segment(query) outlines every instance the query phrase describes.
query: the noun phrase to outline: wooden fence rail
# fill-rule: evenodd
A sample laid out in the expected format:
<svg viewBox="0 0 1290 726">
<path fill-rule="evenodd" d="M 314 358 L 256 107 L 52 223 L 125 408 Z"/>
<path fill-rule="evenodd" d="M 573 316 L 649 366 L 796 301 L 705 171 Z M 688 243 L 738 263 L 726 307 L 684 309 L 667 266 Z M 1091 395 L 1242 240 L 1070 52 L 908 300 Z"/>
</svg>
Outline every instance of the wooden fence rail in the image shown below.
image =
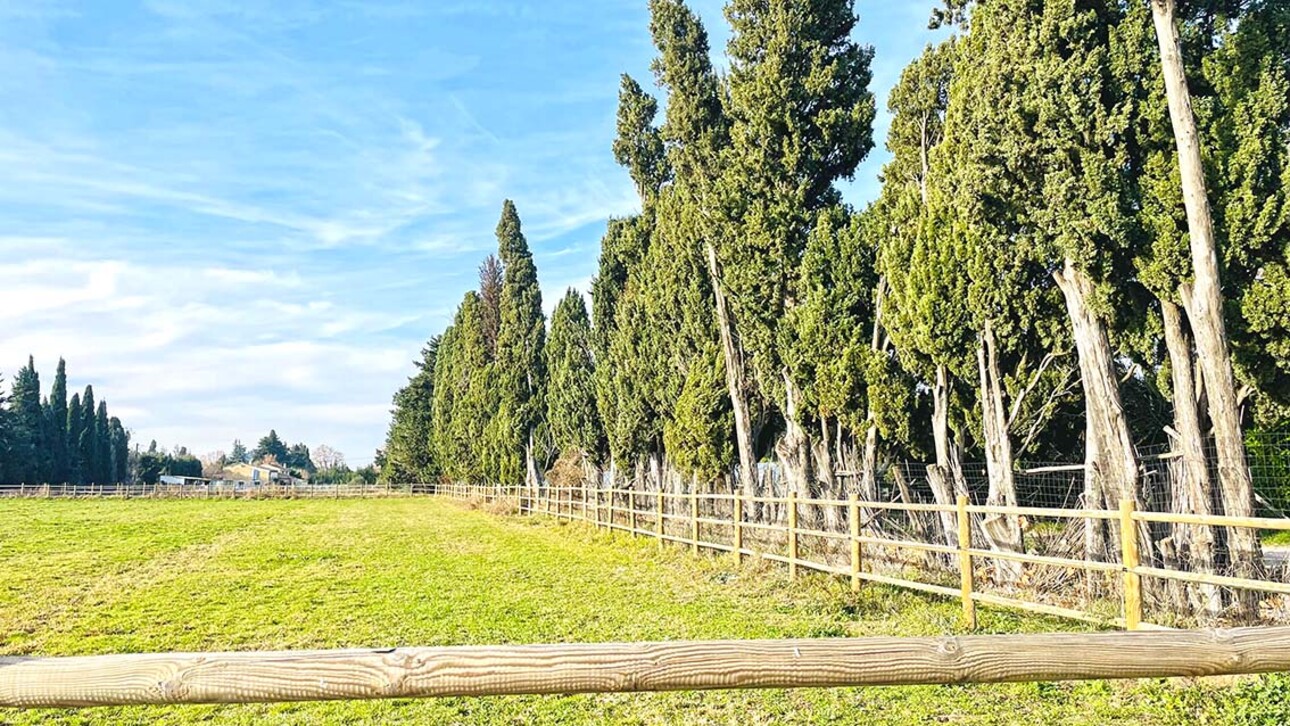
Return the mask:
<svg viewBox="0 0 1290 726">
<path fill-rule="evenodd" d="M 432 487 L 426 485 L 358 484 L 301 484 L 289 485 L 271 484 L 259 485 L 203 484 L 174 485 L 168 484 L 65 484 L 12 484 L 0 485 L 0 498 L 41 499 L 257 499 L 280 498 L 311 499 L 372 498 L 429 494 Z"/>
<path fill-rule="evenodd" d="M 1290 531 L 1290 519 L 1224 517 L 1137 511 L 1134 501 L 1126 499 L 1118 510 L 1082 510 L 971 505 L 965 496 L 950 504 L 859 501 L 855 496 L 840 500 L 745 495 L 741 493 L 653 492 L 588 487 L 545 487 L 536 492 L 524 487 L 475 487 L 457 484 L 442 492 L 460 498 L 513 497 L 523 513 L 543 513 L 562 519 L 584 521 L 598 527 L 680 544 L 696 552 L 706 549 L 785 564 L 791 577 L 804 569 L 848 577 L 855 588 L 868 581 L 961 599 L 964 623 L 974 628 L 978 603 L 1130 629 L 1163 629 L 1144 617 L 1142 578 L 1210 585 L 1290 596 L 1290 582 L 1236 577 L 1151 566 L 1139 561 L 1137 532 L 1150 523 L 1177 523 Z M 1102 560 L 1062 557 L 973 546 L 973 515 L 1042 517 L 1060 520 L 1097 520 L 1114 524 L 1120 534 L 1118 552 L 1111 552 Z M 1119 616 L 1099 614 L 1059 605 L 1028 600 L 1024 592 L 997 593 L 984 591 L 978 586 L 980 564 L 1007 562 L 1119 577 Z M 875 536 L 865 533 L 860 524 L 865 511 L 944 513 L 957 522 L 953 545 Z M 959 586 L 911 579 L 904 573 L 886 574 L 865 565 L 875 559 L 867 553 L 874 548 L 917 551 L 952 558 Z M 833 531 L 804 527 L 798 517 L 805 507 L 842 511 L 848 525 Z M 847 561 L 843 563 L 814 560 L 800 550 L 802 537 L 838 542 Z M 782 506 L 782 511 L 770 521 L 749 521 L 745 516 L 752 506 Z M 722 516 L 702 515 L 701 503 L 728 505 Z M 727 543 L 706 539 L 717 527 L 730 534 Z M 749 540 L 750 532 L 764 535 L 760 548 Z M 777 547 L 768 546 L 764 537 L 773 537 Z"/>
<path fill-rule="evenodd" d="M 193 704 L 690 690 L 910 685 L 1238 675 L 1290 670 L 1290 627 L 1218 631 L 970 636 L 927 638 L 878 638 L 414 648 L 378 650 L 117 655 L 64 658 L 0 658 L 0 707 L 55 708 L 148 704 Z"/>
</svg>

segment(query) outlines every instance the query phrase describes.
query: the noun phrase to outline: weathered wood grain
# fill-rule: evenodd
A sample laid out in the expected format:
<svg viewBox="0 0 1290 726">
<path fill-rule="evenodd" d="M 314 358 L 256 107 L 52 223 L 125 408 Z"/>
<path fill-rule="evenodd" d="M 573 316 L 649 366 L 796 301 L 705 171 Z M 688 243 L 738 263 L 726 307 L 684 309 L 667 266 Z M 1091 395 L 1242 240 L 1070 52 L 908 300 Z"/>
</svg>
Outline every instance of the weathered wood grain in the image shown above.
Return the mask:
<svg viewBox="0 0 1290 726">
<path fill-rule="evenodd" d="M 539 694 L 1012 682 L 1229 675 L 1290 670 L 1290 627 L 1203 631 L 943 637 L 545 645 L 297 652 L 119 655 L 67 658 L 0 658 L 0 707 L 82 707 L 124 704 L 187 704 Z"/>
</svg>

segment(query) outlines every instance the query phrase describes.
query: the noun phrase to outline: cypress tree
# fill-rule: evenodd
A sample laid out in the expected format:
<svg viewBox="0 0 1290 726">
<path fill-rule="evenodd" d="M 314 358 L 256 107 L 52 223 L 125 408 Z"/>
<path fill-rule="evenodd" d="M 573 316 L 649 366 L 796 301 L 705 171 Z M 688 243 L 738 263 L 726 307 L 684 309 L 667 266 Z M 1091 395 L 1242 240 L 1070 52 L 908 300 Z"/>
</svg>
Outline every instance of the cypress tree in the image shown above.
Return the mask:
<svg viewBox="0 0 1290 726">
<path fill-rule="evenodd" d="M 501 414 L 493 404 L 497 397 L 486 349 L 481 311 L 482 302 L 478 292 L 470 291 L 464 297 L 451 325 L 441 337 L 436 355 L 432 411 L 434 450 L 445 476 L 456 481 L 479 483 L 486 481 L 495 471 L 495 427 Z"/>
<path fill-rule="evenodd" d="M 117 417 L 112 417 L 109 422 L 111 457 L 111 471 L 110 482 L 115 483 L 126 483 L 129 478 L 129 435 Z"/>
<path fill-rule="evenodd" d="M 546 414 L 555 450 L 560 453 L 576 452 L 592 462 L 599 462 L 604 449 L 604 436 L 596 406 L 590 321 L 583 296 L 574 289 L 569 289 L 556 307 L 552 317 L 550 337 L 545 346 L 546 367 L 549 377 L 546 405 Z"/>
<path fill-rule="evenodd" d="M 902 365 L 923 381 L 932 395 L 931 428 L 935 464 L 929 469 L 929 481 L 938 504 L 952 504 L 956 493 L 968 492 L 961 464 L 961 451 L 967 444 L 967 427 L 957 380 L 975 377 L 970 354 L 972 339 L 963 277 L 957 262 L 946 257 L 955 251 L 945 240 L 945 226 L 933 217 L 929 202 L 933 156 L 942 139 L 957 46 L 953 40 L 929 48 L 903 71 L 890 96 L 887 108 L 893 117 L 886 144 L 893 157 L 884 168 L 882 197 L 873 210 L 878 226 L 873 232 L 878 241 L 882 324 L 894 344 Z M 941 517 L 948 542 L 957 539 L 952 517 Z"/>
<path fill-rule="evenodd" d="M 545 319 L 536 271 L 514 203 L 506 199 L 497 228 L 499 254 L 504 270 L 496 360 L 492 368 L 495 389 L 500 399 L 496 415 L 491 422 L 489 475 L 501 483 L 524 482 L 531 488 L 537 485 L 537 431 L 545 409 L 543 399 L 546 380 L 543 350 L 545 339 Z"/>
<path fill-rule="evenodd" d="M 41 401 L 39 376 L 34 366 L 34 358 L 29 358 L 27 366 L 20 370 L 12 386 L 10 406 L 12 431 L 11 454 L 16 476 L 22 482 L 36 483 L 50 481 L 50 460 L 48 448 L 48 430 Z"/>
<path fill-rule="evenodd" d="M 731 62 L 727 108 L 731 144 L 722 185 L 729 218 L 738 222 L 738 234 L 727 236 L 717 250 L 721 265 L 720 282 L 728 288 L 735 328 L 748 356 L 759 389 L 776 404 L 786 423 L 786 434 L 777 447 L 790 486 L 805 495 L 810 477 L 809 435 L 803 428 L 802 394 L 780 353 L 781 322 L 796 299 L 801 258 L 818 212 L 841 201 L 834 182 L 851 176 L 872 147 L 872 125 L 876 108 L 870 91 L 872 48 L 855 43 L 850 36 L 858 21 L 851 0 L 787 0 L 770 4 L 760 0 L 732 0 L 725 8 L 733 33 L 726 52 Z"/>
<path fill-rule="evenodd" d="M 74 484 L 81 484 L 85 482 L 81 444 L 82 436 L 84 429 L 84 414 L 80 393 L 75 393 L 72 398 L 68 408 L 67 427 L 69 447 L 68 464 L 68 482 Z"/>
<path fill-rule="evenodd" d="M 96 477 L 99 482 L 106 483 L 114 483 L 114 476 L 112 459 L 113 455 L 112 440 L 112 435 L 106 402 L 100 401 L 97 410 L 95 424 L 97 458 L 96 462 L 97 468 Z"/>
<path fill-rule="evenodd" d="M 70 481 L 70 470 L 67 421 L 68 423 L 68 398 L 66 362 L 60 358 L 56 374 L 45 409 L 47 424 L 50 435 L 50 483 L 63 483 Z"/>
<path fill-rule="evenodd" d="M 97 412 L 92 384 L 86 388 L 81 400 L 81 424 L 78 442 L 82 483 L 101 483 L 99 476 L 101 472 L 100 459 L 101 455 L 100 444 L 101 438 L 98 431 L 97 422 Z"/>
<path fill-rule="evenodd" d="M 381 477 L 383 481 L 428 483 L 433 481 L 440 473 L 432 444 L 434 399 L 434 374 L 440 337 L 432 337 L 422 352 L 422 359 L 416 362 L 417 371 L 395 395 L 390 428 L 386 439 L 384 464 L 381 469 Z"/>
<path fill-rule="evenodd" d="M 628 170 L 642 201 L 642 214 L 622 219 L 611 219 L 602 242 L 598 273 L 592 283 L 592 343 L 596 361 L 595 374 L 597 407 L 609 451 L 611 468 L 618 463 L 630 467 L 646 456 L 658 458 L 662 422 L 655 382 L 658 358 L 656 330 L 645 319 L 646 259 L 655 227 L 658 194 L 671 173 L 660 131 L 655 125 L 658 104 L 633 78 L 623 75 L 619 94 L 617 135 L 612 148 L 617 162 Z"/>
<path fill-rule="evenodd" d="M 724 157 L 730 142 L 729 124 L 721 105 L 723 90 L 711 63 L 708 35 L 697 15 L 680 0 L 651 0 L 651 31 L 658 54 L 652 66 L 659 85 L 667 92 L 665 120 L 660 130 L 673 180 L 659 196 L 657 222 L 645 271 L 660 280 L 644 284 L 643 291 L 666 305 L 654 316 L 668 326 L 656 331 L 658 352 L 647 353 L 645 360 L 665 359 L 671 367 L 657 376 L 658 409 L 665 414 L 674 410 L 692 360 L 707 349 L 707 327 L 714 331 L 722 353 L 726 387 L 732 411 L 740 481 L 746 494 L 755 495 L 757 484 L 754 423 L 756 395 L 745 365 L 745 354 L 725 285 L 718 250 L 735 232 L 722 204 L 720 180 L 727 161 Z"/>
</svg>

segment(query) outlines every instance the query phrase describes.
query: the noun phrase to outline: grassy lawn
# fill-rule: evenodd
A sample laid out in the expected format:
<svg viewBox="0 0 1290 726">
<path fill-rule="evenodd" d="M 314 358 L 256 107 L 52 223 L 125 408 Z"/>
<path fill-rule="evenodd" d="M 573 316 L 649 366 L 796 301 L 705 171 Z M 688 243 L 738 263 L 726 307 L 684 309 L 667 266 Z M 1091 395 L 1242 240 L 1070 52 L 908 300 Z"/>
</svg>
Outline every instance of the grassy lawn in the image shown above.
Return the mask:
<svg viewBox="0 0 1290 726">
<path fill-rule="evenodd" d="M 857 596 L 834 579 L 810 575 L 790 584 L 781 569 L 712 557 L 693 558 L 687 551 L 538 518 L 500 517 L 432 499 L 360 501 L 0 501 L 0 655 L 60 655 L 183 650 L 231 650 L 640 640 L 945 634 L 958 631 L 958 605 L 873 585 Z M 774 723 L 1133 724 L 1282 723 L 1290 720 L 1290 678 L 1277 676 L 1225 682 L 1150 682 L 726 692 L 233 706 L 101 709 L 76 712 L 0 712 L 0 723 L 514 723 Z M 984 609 L 980 621 L 987 633 L 1071 629 L 1072 624 Z"/>
</svg>

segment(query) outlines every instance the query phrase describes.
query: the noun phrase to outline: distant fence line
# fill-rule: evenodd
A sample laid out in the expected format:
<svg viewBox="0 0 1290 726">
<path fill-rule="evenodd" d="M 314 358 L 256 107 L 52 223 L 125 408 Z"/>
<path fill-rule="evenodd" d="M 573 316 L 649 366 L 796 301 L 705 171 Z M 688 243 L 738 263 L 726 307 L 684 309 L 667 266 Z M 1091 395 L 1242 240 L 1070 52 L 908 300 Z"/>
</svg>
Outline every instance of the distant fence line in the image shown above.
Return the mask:
<svg viewBox="0 0 1290 726">
<path fill-rule="evenodd" d="M 785 564 L 791 577 L 806 569 L 848 578 L 856 590 L 865 582 L 874 582 L 960 599 L 966 624 L 975 628 L 977 603 L 1131 629 L 1152 629 L 1200 622 L 1285 622 L 1290 585 L 1284 567 L 1268 567 L 1257 577 L 1242 577 L 1169 568 L 1139 561 L 1139 535 L 1153 526 L 1180 524 L 1290 531 L 1290 519 L 1225 517 L 1140 511 L 1128 500 L 1117 511 L 973 505 L 962 495 L 954 505 L 860 501 L 855 494 L 843 500 L 784 497 L 751 497 L 738 493 L 645 491 L 574 486 L 546 486 L 535 492 L 526 487 L 440 485 L 438 494 L 464 500 L 510 500 L 520 512 L 585 522 L 601 528 L 688 546 L 696 553 L 704 549 Z M 1113 525 L 1119 534 L 1119 549 L 1099 559 L 1044 554 L 1041 546 L 1047 541 L 1066 542 L 1082 534 L 1082 523 L 1092 521 Z M 1259 597 L 1253 608 L 1240 595 L 1226 599 L 1237 605 L 1220 614 L 1176 611 L 1177 598 L 1165 596 L 1174 585 L 1238 591 Z M 1019 551 L 1002 551 L 982 541 L 986 519 L 1004 516 L 1027 518 L 1038 544 Z M 933 542 L 927 536 L 935 528 L 916 526 L 919 519 L 950 516 L 958 534 L 954 543 Z M 874 523 L 897 514 L 897 526 L 877 527 Z M 749 516 L 754 507 L 763 507 L 762 517 Z M 1157 610 L 1149 612 L 1153 592 Z"/>
<path fill-rule="evenodd" d="M 212 499 L 327 498 L 371 498 L 428 494 L 431 490 L 430 485 L 410 484 L 314 484 L 241 486 L 220 484 L 196 485 L 144 484 L 62 484 L 0 484 L 0 497 L 25 498 Z"/>
</svg>

